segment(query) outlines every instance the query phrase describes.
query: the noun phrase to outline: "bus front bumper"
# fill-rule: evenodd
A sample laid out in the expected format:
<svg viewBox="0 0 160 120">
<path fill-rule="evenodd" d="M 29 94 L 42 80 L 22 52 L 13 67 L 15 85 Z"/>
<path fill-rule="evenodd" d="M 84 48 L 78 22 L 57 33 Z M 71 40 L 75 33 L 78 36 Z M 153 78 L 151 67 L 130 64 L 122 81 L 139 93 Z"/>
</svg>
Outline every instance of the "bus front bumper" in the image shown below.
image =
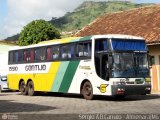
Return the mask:
<svg viewBox="0 0 160 120">
<path fill-rule="evenodd" d="M 141 85 L 112 85 L 111 88 L 112 95 L 141 95 L 150 94 L 151 92 L 151 86 L 152 85 L 148 84 L 143 85 L 145 84 Z"/>
</svg>

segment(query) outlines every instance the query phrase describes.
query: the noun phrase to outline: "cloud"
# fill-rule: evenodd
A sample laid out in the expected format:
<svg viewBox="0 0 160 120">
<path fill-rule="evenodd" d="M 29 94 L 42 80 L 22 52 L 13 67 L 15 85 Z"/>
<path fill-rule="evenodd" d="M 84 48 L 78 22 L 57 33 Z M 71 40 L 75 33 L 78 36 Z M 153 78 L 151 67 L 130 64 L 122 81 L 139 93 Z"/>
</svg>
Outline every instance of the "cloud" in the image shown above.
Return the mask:
<svg viewBox="0 0 160 120">
<path fill-rule="evenodd" d="M 53 17 L 59 17 L 64 15 L 65 13 L 73 10 L 85 0 L 7 0 L 8 9 L 8 13 L 5 19 L 5 21 L 1 29 L 0 30 L 0 34 L 2 34 L 0 37 L 3 38 L 19 33 L 25 25 L 33 20 L 38 19 L 42 19 L 49 20 Z"/>
</svg>

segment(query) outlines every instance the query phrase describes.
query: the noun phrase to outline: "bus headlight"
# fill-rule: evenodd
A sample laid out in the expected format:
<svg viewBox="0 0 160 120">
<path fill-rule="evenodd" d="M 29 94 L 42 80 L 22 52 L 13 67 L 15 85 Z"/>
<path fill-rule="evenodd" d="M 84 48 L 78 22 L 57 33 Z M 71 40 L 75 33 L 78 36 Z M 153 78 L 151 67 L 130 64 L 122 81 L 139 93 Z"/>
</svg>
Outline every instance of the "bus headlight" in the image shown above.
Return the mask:
<svg viewBox="0 0 160 120">
<path fill-rule="evenodd" d="M 113 82 L 113 85 L 125 85 L 127 83 L 124 82 L 117 81 Z"/>
<path fill-rule="evenodd" d="M 144 82 L 147 84 L 151 84 L 151 82 Z"/>
<path fill-rule="evenodd" d="M 146 84 L 151 84 L 151 78 L 146 78 L 145 81 Z"/>
</svg>

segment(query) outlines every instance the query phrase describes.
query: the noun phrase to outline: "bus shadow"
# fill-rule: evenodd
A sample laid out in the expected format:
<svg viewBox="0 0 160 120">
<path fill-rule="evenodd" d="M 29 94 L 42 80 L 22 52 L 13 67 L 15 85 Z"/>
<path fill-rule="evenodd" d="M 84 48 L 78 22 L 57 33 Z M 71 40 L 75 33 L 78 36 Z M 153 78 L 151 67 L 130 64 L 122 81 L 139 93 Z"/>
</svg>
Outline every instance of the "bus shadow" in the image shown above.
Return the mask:
<svg viewBox="0 0 160 120">
<path fill-rule="evenodd" d="M 47 106 L 34 104 L 24 103 L 18 103 L 13 101 L 7 100 L 0 100 L 0 113 L 9 113 L 24 112 L 35 112 L 46 111 L 50 110 L 59 109 L 56 107 Z"/>
<path fill-rule="evenodd" d="M 148 95 L 133 95 L 127 96 L 124 98 L 118 98 L 111 96 L 107 96 L 95 95 L 93 100 L 97 100 L 108 101 L 123 101 L 121 102 L 126 101 L 136 101 L 145 100 L 156 99 L 160 99 L 160 95 L 158 94 L 152 94 Z M 38 96 L 48 96 L 52 97 L 50 96 L 56 97 L 71 98 L 84 99 L 82 95 L 78 94 L 64 93 L 56 93 L 50 92 L 52 93 L 45 93 L 41 92 L 36 95 Z"/>
<path fill-rule="evenodd" d="M 114 101 L 117 102 L 115 101 L 119 102 L 134 101 L 150 100 L 153 99 L 160 99 L 160 95 L 156 94 L 152 94 L 150 95 L 133 95 L 127 96 L 124 98 L 119 98 L 108 96 L 96 96 L 95 95 L 94 100 L 99 100 L 110 101 Z"/>
<path fill-rule="evenodd" d="M 37 96 L 44 96 L 57 97 L 70 98 L 76 98 L 83 99 L 83 96 L 79 94 L 63 93 L 60 93 L 48 92 L 49 93 L 45 92 L 47 93 L 39 92 L 39 93 L 35 95 Z"/>
</svg>

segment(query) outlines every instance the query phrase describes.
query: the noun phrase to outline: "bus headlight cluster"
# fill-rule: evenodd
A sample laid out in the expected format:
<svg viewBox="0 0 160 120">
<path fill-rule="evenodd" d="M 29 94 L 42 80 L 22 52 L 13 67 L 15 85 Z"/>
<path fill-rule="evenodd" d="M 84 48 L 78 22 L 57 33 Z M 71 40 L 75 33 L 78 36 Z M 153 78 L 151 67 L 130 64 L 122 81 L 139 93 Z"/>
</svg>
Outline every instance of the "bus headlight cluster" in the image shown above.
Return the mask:
<svg viewBox="0 0 160 120">
<path fill-rule="evenodd" d="M 144 82 L 147 84 L 151 84 L 151 82 Z"/>
<path fill-rule="evenodd" d="M 151 84 L 151 78 L 146 78 L 145 81 L 146 84 Z"/>
<path fill-rule="evenodd" d="M 124 82 L 117 81 L 113 82 L 113 85 L 125 85 L 127 83 Z"/>
</svg>

